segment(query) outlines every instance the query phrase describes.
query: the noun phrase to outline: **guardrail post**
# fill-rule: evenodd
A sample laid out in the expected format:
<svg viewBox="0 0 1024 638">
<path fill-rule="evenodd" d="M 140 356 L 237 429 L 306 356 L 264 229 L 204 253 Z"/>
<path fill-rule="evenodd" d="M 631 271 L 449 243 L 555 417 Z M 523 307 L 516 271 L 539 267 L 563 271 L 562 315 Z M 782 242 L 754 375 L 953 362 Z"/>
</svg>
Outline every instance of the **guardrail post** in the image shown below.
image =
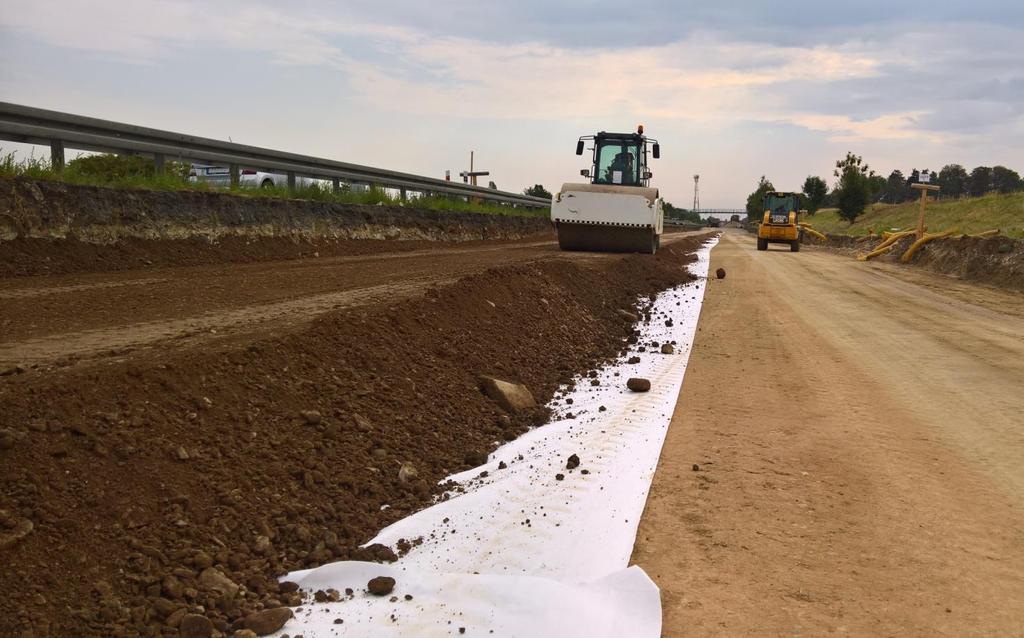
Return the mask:
<svg viewBox="0 0 1024 638">
<path fill-rule="evenodd" d="M 294 172 L 290 171 L 287 174 L 287 185 L 290 190 L 295 190 L 296 186 L 296 176 Z"/>
<path fill-rule="evenodd" d="M 229 167 L 230 180 L 230 184 L 231 188 L 238 188 L 240 181 L 240 175 L 239 166 L 236 164 L 230 164 Z"/>
<path fill-rule="evenodd" d="M 51 156 L 51 167 L 56 170 L 62 170 L 65 165 L 65 154 L 63 141 L 59 140 L 52 140 L 50 144 Z"/>
<path fill-rule="evenodd" d="M 406 201 L 407 199 L 407 192 L 405 188 L 401 188 L 399 192 L 400 192 L 400 197 L 401 201 Z"/>
<path fill-rule="evenodd" d="M 340 192 L 341 188 L 340 183 L 340 179 L 336 177 L 332 178 L 332 184 L 333 192 L 336 193 Z"/>
<path fill-rule="evenodd" d="M 154 162 L 155 170 L 156 174 L 163 174 L 165 167 L 165 158 L 164 154 L 160 153 L 156 153 L 154 156 Z"/>
</svg>

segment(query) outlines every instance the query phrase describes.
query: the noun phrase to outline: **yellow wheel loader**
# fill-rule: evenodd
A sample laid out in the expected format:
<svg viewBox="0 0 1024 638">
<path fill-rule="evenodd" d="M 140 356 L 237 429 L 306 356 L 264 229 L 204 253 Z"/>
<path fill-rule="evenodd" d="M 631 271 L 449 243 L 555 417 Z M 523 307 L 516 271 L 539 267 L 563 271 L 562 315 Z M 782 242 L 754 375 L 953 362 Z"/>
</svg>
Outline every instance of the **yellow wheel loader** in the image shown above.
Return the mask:
<svg viewBox="0 0 1024 638">
<path fill-rule="evenodd" d="M 553 198 L 551 211 L 552 221 L 556 228 L 560 249 L 570 251 L 630 252 L 654 254 L 659 246 L 663 227 L 663 202 L 657 189 L 649 186 L 652 174 L 647 168 L 648 153 L 655 159 L 660 157 L 660 147 L 656 140 L 645 137 L 641 125 L 636 133 L 615 133 L 601 132 L 593 136 L 579 137 L 575 154 L 583 155 L 586 140 L 593 140 L 591 168 L 582 170 L 580 175 L 589 179 L 589 183 L 566 183 Z"/>
<path fill-rule="evenodd" d="M 769 243 L 788 243 L 792 252 L 799 252 L 803 231 L 798 222 L 800 198 L 799 194 L 790 192 L 771 192 L 766 194 L 763 200 L 763 217 L 758 229 L 757 244 L 757 250 L 766 251 Z"/>
</svg>

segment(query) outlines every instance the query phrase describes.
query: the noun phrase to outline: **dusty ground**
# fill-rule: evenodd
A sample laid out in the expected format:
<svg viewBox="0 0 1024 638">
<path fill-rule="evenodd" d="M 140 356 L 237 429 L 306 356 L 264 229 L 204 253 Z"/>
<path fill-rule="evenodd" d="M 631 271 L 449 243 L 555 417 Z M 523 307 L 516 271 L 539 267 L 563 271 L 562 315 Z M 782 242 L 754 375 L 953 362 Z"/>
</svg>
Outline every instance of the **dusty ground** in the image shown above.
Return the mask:
<svg viewBox="0 0 1024 638">
<path fill-rule="evenodd" d="M 43 276 L 0 279 L 0 300 L 5 308 L 0 318 L 0 369 L 16 365 L 31 366 L 98 358 L 121 357 L 137 348 L 184 342 L 193 345 L 275 327 L 293 329 L 325 312 L 421 294 L 428 286 L 441 284 L 490 267 L 563 257 L 552 240 L 537 241 L 485 242 L 429 248 L 419 241 L 420 250 L 395 252 L 387 250 L 375 254 L 313 258 L 245 264 L 222 264 L 164 268 L 156 267 L 135 271 Z M 583 254 L 567 258 L 588 259 Z"/>
<path fill-rule="evenodd" d="M 1024 630 L 1024 300 L 1021 296 L 894 266 L 861 263 L 821 250 L 755 252 L 752 236 L 728 232 L 712 254 L 711 268 L 725 267 L 727 278 L 710 282 L 689 367 L 639 533 L 634 558 L 662 588 L 666 636 L 738 635 L 1023 636 Z"/>
<path fill-rule="evenodd" d="M 481 392 L 481 374 L 522 382 L 543 405 L 561 384 L 619 354 L 633 330 L 631 318 L 620 313 L 644 296 L 693 278 L 684 269 L 702 238 L 680 234 L 666 239 L 655 256 L 562 254 L 553 243 L 468 246 L 453 250 L 184 269 L 147 268 L 144 273 L 10 279 L 1 283 L 6 356 L 35 362 L 0 378 L 0 636 L 176 636 L 188 613 L 205 615 L 226 636 L 257 611 L 303 602 L 276 582 L 286 572 L 339 559 L 394 559 L 391 549 L 369 552 L 358 547 L 384 526 L 427 504 L 443 476 L 480 464 L 481 455 L 546 419 L 542 408 L 507 413 Z M 401 464 L 412 464 L 419 476 L 401 479 Z"/>
</svg>

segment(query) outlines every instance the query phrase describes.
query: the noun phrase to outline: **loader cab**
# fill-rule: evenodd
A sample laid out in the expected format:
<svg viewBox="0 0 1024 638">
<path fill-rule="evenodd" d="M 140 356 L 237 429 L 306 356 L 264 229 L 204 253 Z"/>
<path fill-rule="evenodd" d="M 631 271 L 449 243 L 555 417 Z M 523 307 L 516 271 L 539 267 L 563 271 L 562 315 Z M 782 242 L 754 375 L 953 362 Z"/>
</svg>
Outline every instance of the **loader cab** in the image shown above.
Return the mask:
<svg viewBox="0 0 1024 638">
<path fill-rule="evenodd" d="M 582 137 L 578 140 L 576 154 L 582 156 L 586 140 L 594 140 L 591 169 L 581 171 L 582 176 L 590 178 L 591 184 L 598 184 L 624 186 L 647 186 L 652 175 L 647 167 L 648 153 L 657 159 L 660 155 L 660 148 L 657 142 L 644 137 L 641 126 L 637 133 L 613 133 L 601 132 L 594 136 Z"/>
<path fill-rule="evenodd" d="M 764 213 L 763 223 L 787 225 L 793 223 L 790 214 L 797 214 L 800 208 L 800 198 L 797 193 L 787 192 L 770 192 L 764 196 L 762 209 Z"/>
</svg>

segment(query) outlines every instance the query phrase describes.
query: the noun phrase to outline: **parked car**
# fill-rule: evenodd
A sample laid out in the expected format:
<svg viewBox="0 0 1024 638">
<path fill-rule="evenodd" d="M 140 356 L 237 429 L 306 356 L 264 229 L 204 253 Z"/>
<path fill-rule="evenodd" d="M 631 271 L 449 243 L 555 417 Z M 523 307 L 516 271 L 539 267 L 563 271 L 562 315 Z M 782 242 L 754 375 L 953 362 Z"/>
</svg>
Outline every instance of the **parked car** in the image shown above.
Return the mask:
<svg viewBox="0 0 1024 638">
<path fill-rule="evenodd" d="M 207 182 L 218 187 L 230 188 L 230 172 L 228 167 L 214 165 L 192 164 L 188 178 L 190 182 Z M 239 185 L 246 187 L 258 187 L 262 188 L 277 187 L 288 187 L 287 175 L 261 171 L 253 169 L 244 168 L 239 170 Z M 305 187 L 321 181 L 313 178 L 296 176 L 296 187 Z"/>
</svg>

